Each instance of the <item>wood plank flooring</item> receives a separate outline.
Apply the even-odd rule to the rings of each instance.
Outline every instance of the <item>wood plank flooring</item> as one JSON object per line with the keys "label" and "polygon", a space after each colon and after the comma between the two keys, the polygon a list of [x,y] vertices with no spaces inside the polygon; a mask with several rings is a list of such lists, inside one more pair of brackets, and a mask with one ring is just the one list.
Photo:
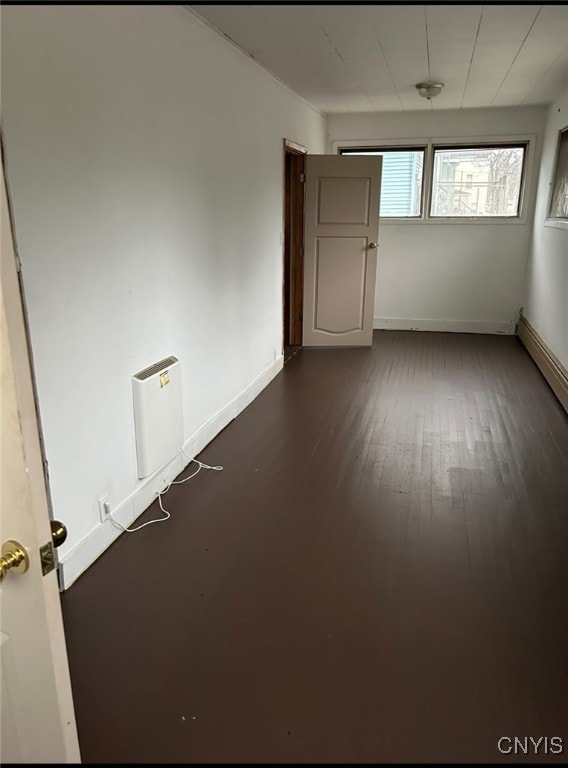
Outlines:
{"label": "wood plank flooring", "polygon": [[[266,390],[205,449],[200,460],[225,466],[222,472],[203,471],[186,484],[172,487],[163,500],[173,519],[121,538],[61,597],[83,762],[288,762],[565,762],[568,748],[568,417],[516,337],[376,330],[371,349],[300,349]],[[562,737],[565,754],[511,755],[499,754],[497,740],[516,737]],[[155,503],[139,522],[159,513]]]}

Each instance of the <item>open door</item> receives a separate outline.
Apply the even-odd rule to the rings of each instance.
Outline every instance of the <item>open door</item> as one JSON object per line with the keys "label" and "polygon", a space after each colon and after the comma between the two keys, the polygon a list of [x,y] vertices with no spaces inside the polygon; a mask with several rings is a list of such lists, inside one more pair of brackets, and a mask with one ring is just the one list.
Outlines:
{"label": "open door", "polygon": [[1,476],[0,545],[2,549],[0,600],[0,645],[1,733],[0,763],[59,763],[80,762],[80,757],[72,697],[55,561],[30,363],[5,184],[4,174],[1,187],[1,260],[0,325],[1,357],[1,451],[0,456]]}
{"label": "open door", "polygon": [[381,156],[369,156],[308,155],[306,160],[305,236],[303,346],[368,346],[372,344],[379,219],[379,204],[382,160]]}

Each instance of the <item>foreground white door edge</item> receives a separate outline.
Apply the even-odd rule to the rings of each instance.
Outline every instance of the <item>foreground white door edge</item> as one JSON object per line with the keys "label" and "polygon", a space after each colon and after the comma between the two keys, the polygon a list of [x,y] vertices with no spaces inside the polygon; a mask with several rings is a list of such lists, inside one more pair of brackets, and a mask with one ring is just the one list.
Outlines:
{"label": "foreground white door edge", "polygon": [[23,573],[14,568],[7,571],[0,587],[0,682],[1,692],[0,763],[79,763],[80,757],[56,570],[52,570],[44,576],[39,549],[52,539],[48,509],[30,364],[6,193],[4,174],[1,186],[1,281],[0,304],[1,378],[0,406],[1,434],[0,467],[1,474],[0,547],[13,539],[29,557],[29,568]]}
{"label": "foreground white door edge", "polygon": [[308,155],[306,159],[305,237],[303,346],[368,346],[372,344],[378,238],[380,189],[382,157],[323,155]]}

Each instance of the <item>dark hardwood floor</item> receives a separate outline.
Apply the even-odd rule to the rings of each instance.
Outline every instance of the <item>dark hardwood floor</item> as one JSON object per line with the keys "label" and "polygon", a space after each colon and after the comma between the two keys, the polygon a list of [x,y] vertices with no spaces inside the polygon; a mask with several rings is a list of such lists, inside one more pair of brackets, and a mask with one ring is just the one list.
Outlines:
{"label": "dark hardwood floor", "polygon": [[287,363],[302,347],[299,345],[284,345],[283,356],[284,354],[284,363]]}
{"label": "dark hardwood floor", "polygon": [[[225,466],[223,472],[203,471],[185,485],[175,486],[162,498],[173,519],[121,538],[61,597],[83,762],[267,762],[272,763],[407,762],[565,762],[568,747],[568,417],[516,337],[461,334],[376,331],[372,349],[300,349],[263,393],[205,449],[200,460]],[[562,737],[565,754],[545,754],[543,741],[536,757],[499,753],[499,738]],[[159,513],[155,503],[139,522]]]}

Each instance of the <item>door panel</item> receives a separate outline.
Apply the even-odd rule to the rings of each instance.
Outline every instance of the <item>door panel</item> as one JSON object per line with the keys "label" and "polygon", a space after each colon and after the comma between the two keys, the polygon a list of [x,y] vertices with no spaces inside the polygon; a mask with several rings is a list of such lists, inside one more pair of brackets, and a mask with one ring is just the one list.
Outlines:
{"label": "door panel", "polygon": [[3,177],[1,194],[0,315],[0,415],[2,424],[0,459],[1,488],[0,501],[0,545],[14,539],[29,556],[29,567],[26,572],[8,571],[0,587],[0,668],[1,718],[0,763],[77,763],[80,758],[56,571],[43,573],[40,546],[48,544],[52,539],[30,365],[7,199]]}
{"label": "door panel", "polygon": [[350,157],[331,155],[307,155],[306,164],[304,323],[303,343],[307,346],[367,346],[372,344],[373,317],[377,250],[369,245],[377,242],[378,234],[380,181],[382,157]]}
{"label": "door panel", "polygon": [[318,178],[318,210],[317,221],[318,225],[327,224],[359,224],[368,225],[369,215],[370,189],[370,180],[366,178],[359,179],[343,178]]}
{"label": "door panel", "polygon": [[364,296],[364,288],[362,276],[366,274],[367,248],[366,238],[345,238],[323,237],[316,240],[316,262],[315,266],[316,300],[315,330],[337,335],[348,332],[363,330]]}

